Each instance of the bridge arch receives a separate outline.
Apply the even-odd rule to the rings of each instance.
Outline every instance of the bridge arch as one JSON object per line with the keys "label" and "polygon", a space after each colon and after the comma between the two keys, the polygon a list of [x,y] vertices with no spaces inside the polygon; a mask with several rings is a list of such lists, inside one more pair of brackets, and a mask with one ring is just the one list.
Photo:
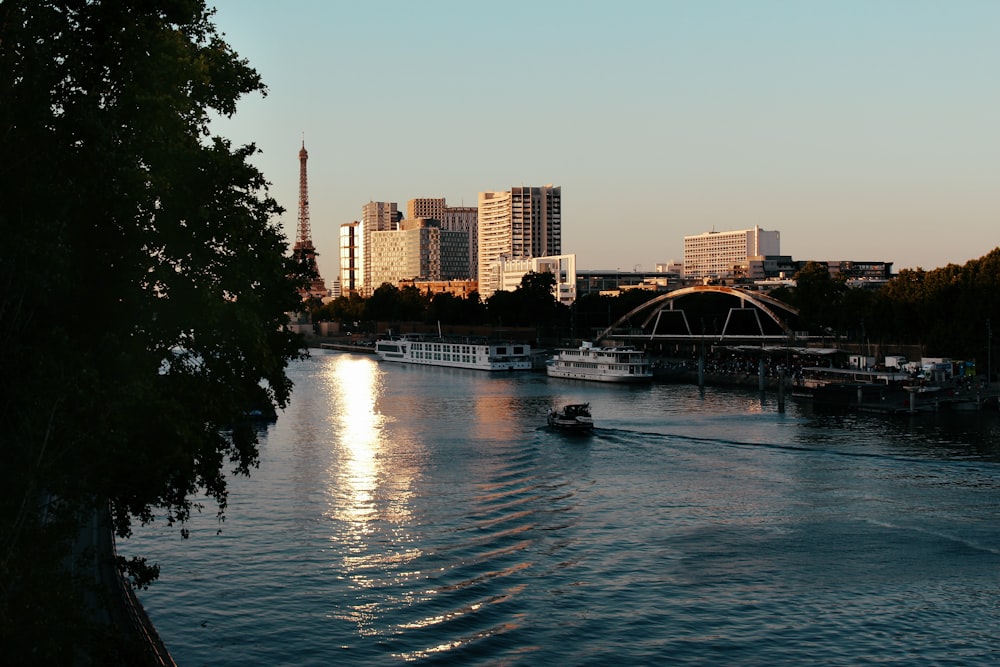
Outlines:
{"label": "bridge arch", "polygon": [[[725,337],[735,316],[751,323],[752,328],[756,322],[757,333],[750,335],[744,331],[737,335],[741,338],[788,338],[794,334],[788,322],[789,317],[797,317],[799,312],[795,307],[763,293],[723,286],[699,285],[679,289],[658,296],[634,308],[604,330],[596,337],[595,342],[607,338],[637,315],[644,314],[641,334],[631,333],[626,336],[631,338],[640,336],[647,339],[668,338],[701,338],[705,332],[693,332],[684,310],[674,308],[679,300],[692,295],[716,294],[739,300],[739,307],[730,308],[721,332],[716,332],[719,337]],[[658,330],[665,312],[680,315],[672,318],[675,330],[668,334]],[[764,329],[774,330],[778,332],[769,335]],[[765,314],[765,323],[760,320],[760,313]],[[678,321],[682,330],[676,330]],[[766,321],[772,324],[765,326]]]}

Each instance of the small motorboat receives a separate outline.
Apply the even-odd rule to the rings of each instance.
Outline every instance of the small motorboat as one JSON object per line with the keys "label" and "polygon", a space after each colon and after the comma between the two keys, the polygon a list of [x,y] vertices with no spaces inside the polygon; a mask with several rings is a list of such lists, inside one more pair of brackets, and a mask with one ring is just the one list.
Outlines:
{"label": "small motorboat", "polygon": [[550,427],[568,431],[589,431],[593,429],[593,423],[589,403],[582,404],[570,404],[565,406],[560,410],[553,409],[549,411],[547,418],[547,422]]}

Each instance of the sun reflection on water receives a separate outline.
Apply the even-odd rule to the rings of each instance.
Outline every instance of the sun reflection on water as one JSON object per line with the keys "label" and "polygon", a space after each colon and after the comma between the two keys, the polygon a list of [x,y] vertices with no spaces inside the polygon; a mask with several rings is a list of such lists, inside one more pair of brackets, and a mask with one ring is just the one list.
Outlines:
{"label": "sun reflection on water", "polygon": [[412,546],[415,541],[410,533],[414,475],[413,456],[404,455],[415,446],[391,431],[392,419],[379,411],[379,401],[384,392],[382,371],[372,359],[344,356],[337,359],[328,369],[332,400],[330,410],[337,435],[328,472],[328,517],[333,525],[330,540],[337,576],[352,580],[355,595],[334,616],[357,623],[361,635],[378,634],[380,611],[387,601],[383,595],[371,591],[397,584],[408,577],[406,565],[421,555],[421,551]]}
{"label": "sun reflection on water", "polygon": [[375,494],[379,473],[378,453],[382,446],[382,427],[385,420],[375,409],[378,394],[381,389],[378,368],[367,360],[343,357],[334,366],[337,405],[333,406],[340,429],[341,454],[333,463],[336,488],[331,491],[339,501],[331,508],[338,519],[354,524],[361,530],[367,530],[365,523],[375,510]]}

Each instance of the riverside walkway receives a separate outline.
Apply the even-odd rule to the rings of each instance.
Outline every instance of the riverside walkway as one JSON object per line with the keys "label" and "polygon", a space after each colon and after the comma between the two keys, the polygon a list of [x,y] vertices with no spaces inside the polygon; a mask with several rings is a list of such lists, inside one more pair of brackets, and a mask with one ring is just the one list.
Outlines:
{"label": "riverside walkway", "polygon": [[118,634],[109,638],[116,646],[109,646],[98,664],[92,656],[82,663],[107,665],[107,655],[116,656],[119,665],[126,667],[177,667],[136,596],[130,583],[123,578],[117,567],[117,554],[110,519],[106,511],[95,511],[80,528],[74,547],[73,567],[82,580],[94,584],[87,587],[84,597],[94,621],[115,630]]}

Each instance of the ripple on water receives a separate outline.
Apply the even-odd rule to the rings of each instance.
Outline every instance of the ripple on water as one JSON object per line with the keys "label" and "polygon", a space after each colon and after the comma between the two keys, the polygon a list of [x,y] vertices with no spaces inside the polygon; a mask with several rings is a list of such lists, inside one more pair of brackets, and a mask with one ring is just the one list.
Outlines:
{"label": "ripple on water", "polygon": [[[266,434],[260,468],[249,481],[234,480],[229,516],[220,536],[211,515],[196,519],[191,541],[140,529],[134,543],[164,566],[162,580],[141,597],[179,664],[425,664],[586,665],[627,664],[854,665],[878,662],[903,665],[993,664],[1000,625],[1000,510],[1000,468],[973,442],[997,432],[994,426],[888,421],[810,415],[793,404],[781,415],[757,395],[656,385],[637,389],[549,381],[543,375],[501,376],[391,368],[333,353],[292,367],[297,388],[290,408]],[[547,406],[589,400],[599,424],[590,438],[566,438],[543,427]]]}

